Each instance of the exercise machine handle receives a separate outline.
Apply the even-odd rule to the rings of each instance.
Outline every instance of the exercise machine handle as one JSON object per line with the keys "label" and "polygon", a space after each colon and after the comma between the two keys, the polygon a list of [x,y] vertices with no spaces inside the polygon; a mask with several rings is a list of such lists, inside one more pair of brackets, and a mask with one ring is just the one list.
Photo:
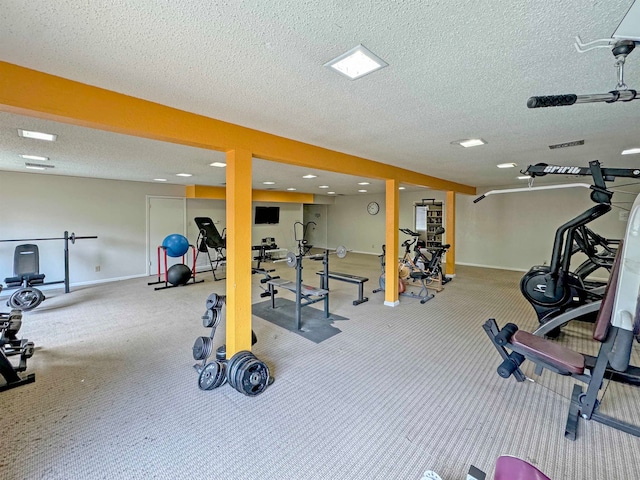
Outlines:
{"label": "exercise machine handle", "polygon": [[628,89],[630,90],[614,90],[604,94],[588,94],[584,95],[568,94],[541,96],[536,96],[530,97],[527,101],[527,108],[538,108],[560,106],[565,106],[584,103],[596,103],[600,102],[613,103],[619,101],[628,102],[640,98],[636,90]]}
{"label": "exercise machine handle", "polygon": [[530,97],[527,101],[527,108],[537,108],[559,106],[565,106],[572,105],[576,102],[577,98],[577,94],[564,94],[560,95],[536,96]]}

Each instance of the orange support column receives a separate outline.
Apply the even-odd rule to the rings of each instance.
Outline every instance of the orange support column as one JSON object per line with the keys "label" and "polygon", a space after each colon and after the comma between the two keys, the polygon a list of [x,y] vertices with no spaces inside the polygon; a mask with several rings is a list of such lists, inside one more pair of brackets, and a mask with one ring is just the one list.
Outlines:
{"label": "orange support column", "polygon": [[447,191],[446,202],[446,240],[451,246],[446,255],[445,273],[449,275],[455,275],[455,221],[456,199],[456,192],[452,191]]}
{"label": "orange support column", "polygon": [[388,179],[386,182],[386,218],[385,241],[386,248],[385,267],[385,298],[384,305],[389,306],[396,306],[399,304],[398,295],[398,240],[399,215],[399,182],[395,179]]}
{"label": "orange support column", "polygon": [[226,223],[227,227],[226,246],[227,259],[226,272],[226,293],[227,297],[226,320],[226,348],[227,358],[242,350],[251,350],[251,240],[252,228],[251,224],[252,214],[252,155],[250,151],[244,150],[233,150],[226,153],[227,166],[226,177]]}

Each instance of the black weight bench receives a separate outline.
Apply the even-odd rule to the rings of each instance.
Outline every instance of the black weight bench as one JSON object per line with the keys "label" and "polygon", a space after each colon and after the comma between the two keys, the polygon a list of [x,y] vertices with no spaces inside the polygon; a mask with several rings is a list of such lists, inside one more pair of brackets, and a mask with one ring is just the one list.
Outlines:
{"label": "black weight bench", "polygon": [[364,283],[370,279],[363,277],[344,273],[336,272],[328,272],[328,278],[326,278],[323,272],[315,272],[321,276],[320,287],[323,289],[329,290],[328,279],[332,279],[358,285],[358,299],[353,301],[353,305],[358,305],[368,301],[368,297],[363,297],[363,289]]}

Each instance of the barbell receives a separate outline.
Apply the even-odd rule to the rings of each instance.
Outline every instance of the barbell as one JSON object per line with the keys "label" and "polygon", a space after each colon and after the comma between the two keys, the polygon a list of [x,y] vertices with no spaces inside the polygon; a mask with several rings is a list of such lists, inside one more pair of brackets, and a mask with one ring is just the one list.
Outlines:
{"label": "barbell", "polygon": [[[299,257],[292,252],[288,252],[284,259],[275,260],[274,262],[286,262],[287,266],[292,268],[296,267],[298,259],[299,258],[303,259],[320,260],[325,257],[325,253],[308,255],[303,256]],[[326,251],[327,254],[335,254],[339,258],[346,258],[347,250],[344,246],[340,245],[332,252]]]}
{"label": "barbell", "polygon": [[37,241],[64,240],[69,240],[74,245],[76,240],[85,239],[97,239],[97,236],[76,236],[75,233],[71,233],[70,236],[66,230],[63,237],[38,238],[18,239],[6,239],[0,240],[0,242],[14,242]]}

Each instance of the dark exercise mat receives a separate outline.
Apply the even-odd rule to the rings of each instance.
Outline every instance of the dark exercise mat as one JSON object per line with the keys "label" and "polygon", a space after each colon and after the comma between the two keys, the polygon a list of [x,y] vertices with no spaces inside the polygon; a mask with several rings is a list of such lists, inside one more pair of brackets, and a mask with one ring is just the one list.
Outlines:
{"label": "dark exercise mat", "polygon": [[[329,318],[325,318],[324,311],[314,308],[310,306],[301,308],[301,330],[295,330],[295,302],[284,298],[275,298],[276,309],[271,308],[271,299],[258,303],[252,305],[252,314],[281,327],[298,334],[316,343],[319,343],[341,332],[342,331],[332,325],[335,320],[348,320],[348,318],[333,314],[330,314]],[[318,305],[322,305],[321,301]]]}

